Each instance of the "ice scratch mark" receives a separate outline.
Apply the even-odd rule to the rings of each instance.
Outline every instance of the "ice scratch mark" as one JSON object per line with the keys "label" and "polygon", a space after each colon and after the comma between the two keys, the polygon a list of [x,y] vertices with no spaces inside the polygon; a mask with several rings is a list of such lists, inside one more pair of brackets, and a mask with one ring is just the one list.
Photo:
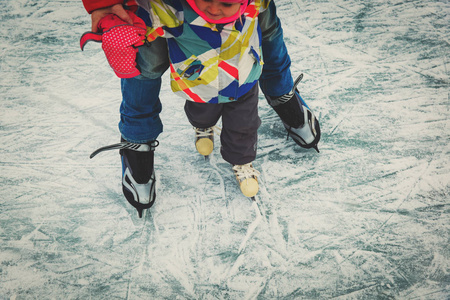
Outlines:
{"label": "ice scratch mark", "polygon": [[258,299],[258,297],[264,289],[267,283],[266,279],[264,278],[262,278],[259,284],[256,285],[252,288],[250,290],[247,294],[244,299],[249,300],[254,299]]}
{"label": "ice scratch mark", "polygon": [[[230,280],[232,275],[238,272],[240,266],[245,262],[244,259],[244,255],[239,255],[233,265],[230,269],[227,276],[229,279]],[[228,283],[229,285],[229,282]]]}
{"label": "ice scratch mark", "polygon": [[[400,209],[403,205],[409,201],[413,192],[419,184],[435,158],[438,154],[437,150],[440,145],[436,145],[432,151],[433,155],[431,157],[427,162],[426,166],[424,167],[422,172],[417,172],[418,175],[405,197],[401,199],[395,211],[395,212],[400,213]],[[382,223],[370,236],[370,240],[367,240],[368,244],[372,244],[372,241],[376,240],[378,236],[382,235],[382,230],[390,221],[396,214],[393,213],[388,217]],[[347,261],[357,253],[361,252],[361,249],[357,249],[344,259],[344,261]],[[397,270],[399,275],[402,276],[409,285],[412,286],[412,284],[408,278],[399,271],[401,270]]]}
{"label": "ice scratch mark", "polygon": [[219,180],[222,192],[222,199],[224,199],[226,198],[225,193],[225,185],[223,177],[220,173],[220,169],[218,167],[216,163],[216,160],[210,158],[209,161],[210,165],[213,167],[215,175],[216,173],[217,175],[217,179]]}
{"label": "ice scratch mark", "polygon": [[158,233],[157,227],[158,228],[152,213],[150,210],[144,210],[143,218],[138,220],[142,222],[138,238],[139,244],[142,248],[141,251],[136,252],[134,259],[133,264],[130,269],[130,273],[127,286],[127,294],[126,299],[130,299],[134,298],[133,289],[135,278],[139,278],[139,275],[143,273],[143,267],[147,259],[147,246],[151,244],[151,233]]}
{"label": "ice scratch mark", "polygon": [[342,299],[347,299],[355,297],[358,298],[358,297],[361,292],[362,291],[373,288],[374,287],[378,285],[377,283],[373,283],[366,286],[361,287],[357,287],[353,290],[350,290],[343,293],[334,297],[330,298],[331,299],[337,299],[343,297]]}
{"label": "ice scratch mark", "polygon": [[252,208],[254,209],[256,216],[255,220],[248,226],[246,235],[242,241],[239,248],[238,253],[242,253],[242,252],[245,247],[248,240],[257,227],[260,223],[262,219],[262,215],[259,208],[256,197],[252,201]]}

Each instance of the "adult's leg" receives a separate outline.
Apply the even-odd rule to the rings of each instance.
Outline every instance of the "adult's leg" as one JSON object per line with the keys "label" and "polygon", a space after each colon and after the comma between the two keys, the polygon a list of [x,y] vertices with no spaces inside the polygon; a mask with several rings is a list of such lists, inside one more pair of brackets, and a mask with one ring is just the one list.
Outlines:
{"label": "adult's leg", "polygon": [[260,86],[270,106],[274,109],[281,119],[288,134],[299,146],[306,148],[313,148],[318,151],[317,145],[321,136],[319,123],[313,112],[309,108],[301,97],[296,87],[302,78],[299,76],[294,85],[291,74],[290,69],[291,62],[283,38],[283,32],[279,18],[277,17],[275,3],[271,1],[267,10],[261,13],[259,17],[259,22],[262,34],[262,47],[264,62],[263,71],[260,80]]}
{"label": "adult's leg", "polygon": [[159,38],[149,45],[140,47],[137,56],[137,63],[142,75],[133,78],[121,80],[122,96],[122,101],[120,109],[121,116],[119,124],[119,129],[124,139],[130,142],[137,143],[144,143],[156,139],[163,129],[163,126],[159,116],[162,108],[159,96],[161,85],[161,77],[167,69],[169,65],[167,50],[167,45],[165,39]]}
{"label": "adult's leg", "polygon": [[120,118],[119,127],[122,137],[122,147],[120,151],[122,164],[122,189],[125,197],[130,204],[137,209],[140,218],[144,209],[151,208],[156,198],[154,163],[154,151],[159,142],[155,140],[164,128],[159,115],[162,107],[159,97],[161,82],[161,77],[169,65],[166,40],[158,39],[148,46],[140,47],[137,57],[137,63],[142,75],[129,79],[122,79],[121,83],[122,93],[122,102],[120,108]]}
{"label": "adult's leg", "polygon": [[158,144],[157,138],[163,128],[159,115],[161,111],[161,103],[159,97],[162,76],[169,66],[167,44],[164,39],[157,39],[151,44],[140,47],[136,59],[138,69],[142,72],[139,76],[121,81],[122,101],[120,108],[120,118],[119,127],[122,137],[120,143],[103,147],[94,152],[91,157],[105,150],[120,149],[122,165],[122,185],[124,195],[129,203],[138,210],[139,216],[142,217],[143,210],[152,207],[156,196],[155,188],[154,155],[155,148]]}
{"label": "adult's leg", "polygon": [[293,81],[290,69],[291,61],[286,46],[284,42],[283,31],[280,20],[277,15],[276,8],[274,1],[272,0],[266,10],[259,15],[259,23],[262,35],[262,49],[264,62],[262,74],[260,78],[260,86],[263,93],[273,97],[283,95],[290,92],[293,86]]}

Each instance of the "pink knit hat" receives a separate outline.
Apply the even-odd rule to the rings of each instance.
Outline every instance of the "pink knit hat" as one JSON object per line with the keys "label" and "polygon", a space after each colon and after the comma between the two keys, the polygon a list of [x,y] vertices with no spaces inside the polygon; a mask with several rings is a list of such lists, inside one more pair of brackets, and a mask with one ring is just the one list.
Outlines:
{"label": "pink knit hat", "polygon": [[238,19],[245,11],[248,5],[249,1],[250,0],[219,0],[220,2],[229,3],[240,3],[241,7],[240,8],[236,14],[230,17],[224,18],[217,20],[213,20],[207,17],[205,13],[199,10],[195,3],[195,0],[187,0],[188,3],[194,11],[198,14],[205,20],[210,23],[217,24],[223,24],[230,23]]}

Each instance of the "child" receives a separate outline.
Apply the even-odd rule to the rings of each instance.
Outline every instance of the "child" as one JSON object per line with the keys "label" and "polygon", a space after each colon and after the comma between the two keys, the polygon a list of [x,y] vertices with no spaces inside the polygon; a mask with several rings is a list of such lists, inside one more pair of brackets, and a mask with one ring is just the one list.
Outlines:
{"label": "child", "polygon": [[[241,184],[244,194],[251,196],[257,192],[257,171],[250,165],[256,154],[256,130],[260,123],[256,110],[257,90],[256,83],[261,71],[261,61],[260,37],[257,19],[259,13],[267,6],[267,2],[254,1],[247,7],[247,2],[235,1],[191,1],[187,3],[176,0],[170,1],[139,1],[140,6],[146,9],[146,14],[139,14],[147,23],[151,20],[153,24],[147,35],[153,44],[149,47],[141,47],[137,56],[137,62],[142,75],[122,80],[123,99],[121,109],[121,121],[119,125],[123,139],[122,143],[99,149],[121,149],[123,168],[123,191],[128,201],[140,211],[151,206],[155,199],[154,187],[153,154],[157,135],[163,130],[159,115],[161,107],[159,100],[160,77],[167,67],[161,50],[164,44],[160,36],[168,39],[171,62],[172,88],[183,97],[202,103],[186,102],[185,109],[189,120],[197,129],[197,148],[201,154],[208,155],[212,150],[212,127],[222,114],[224,130],[221,136],[223,148],[221,152],[225,160],[237,165],[233,167]],[[309,119],[309,111],[295,90],[289,70],[290,62],[282,37],[282,32],[272,1],[261,26],[265,28],[263,32],[263,47],[271,50],[265,52],[270,59],[264,76],[267,83],[261,86],[270,104],[278,107],[277,111],[289,133],[300,146],[307,147],[316,146],[321,132],[313,129],[319,129],[317,120]],[[297,128],[287,123],[291,120],[300,124],[299,128],[308,128],[309,142],[302,139],[300,144],[293,134]],[[242,112],[230,113],[234,106],[250,109],[249,120],[239,117]],[[85,5],[90,1],[84,0],[85,7],[93,10],[93,28],[96,12],[102,11],[99,1],[92,5]],[[251,138],[236,139],[234,125]],[[239,122],[251,125],[243,130]],[[244,47],[239,46],[239,39],[246,41]],[[296,109],[279,109],[288,106]],[[192,43],[192,37],[197,41]],[[291,115],[298,112],[298,116]],[[106,8],[111,13],[116,13]]]}
{"label": "child", "polygon": [[221,116],[223,126],[221,134],[221,153],[223,158],[232,165],[243,194],[248,197],[254,197],[258,191],[257,172],[250,163],[256,158],[257,130],[260,124],[258,113],[258,87],[257,83],[262,71],[260,30],[257,17],[261,8],[261,0],[255,0],[248,4],[247,0],[187,0],[187,3],[179,0],[154,0],[141,5],[148,11],[153,27],[147,31],[147,40],[152,41],[160,36],[167,39],[170,62],[171,86],[175,93],[188,100],[185,104],[185,112],[190,122],[196,129],[196,147],[201,154],[207,156],[212,150],[213,133],[212,129]]}

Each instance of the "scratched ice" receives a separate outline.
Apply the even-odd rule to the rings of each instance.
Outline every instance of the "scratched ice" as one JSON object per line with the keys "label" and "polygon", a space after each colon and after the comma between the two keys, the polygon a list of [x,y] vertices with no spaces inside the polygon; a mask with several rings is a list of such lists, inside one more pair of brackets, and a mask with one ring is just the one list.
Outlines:
{"label": "scratched ice", "polygon": [[294,74],[305,73],[299,90],[321,120],[323,135],[319,154],[301,149],[288,139],[278,118],[261,96],[260,113],[262,120],[256,166],[262,173],[259,206],[262,215],[259,221],[251,202],[240,194],[228,164],[223,161],[217,146],[209,162],[198,156],[193,145],[193,131],[184,115],[182,101],[171,94],[166,73],[161,94],[165,129],[156,152],[157,202],[145,219],[140,219],[121,194],[119,154],[108,151],[90,161],[89,153],[98,147],[118,141],[119,81],[110,69],[98,44],[89,44],[82,53],[78,45],[79,36],[90,28],[90,20],[80,1],[17,0],[2,2],[0,36],[0,135],[0,194],[0,299],[410,299],[448,299],[450,295],[449,205],[450,179],[449,42],[450,6],[448,1],[372,1],[338,0],[311,1],[277,0],[278,12],[283,23]]}

